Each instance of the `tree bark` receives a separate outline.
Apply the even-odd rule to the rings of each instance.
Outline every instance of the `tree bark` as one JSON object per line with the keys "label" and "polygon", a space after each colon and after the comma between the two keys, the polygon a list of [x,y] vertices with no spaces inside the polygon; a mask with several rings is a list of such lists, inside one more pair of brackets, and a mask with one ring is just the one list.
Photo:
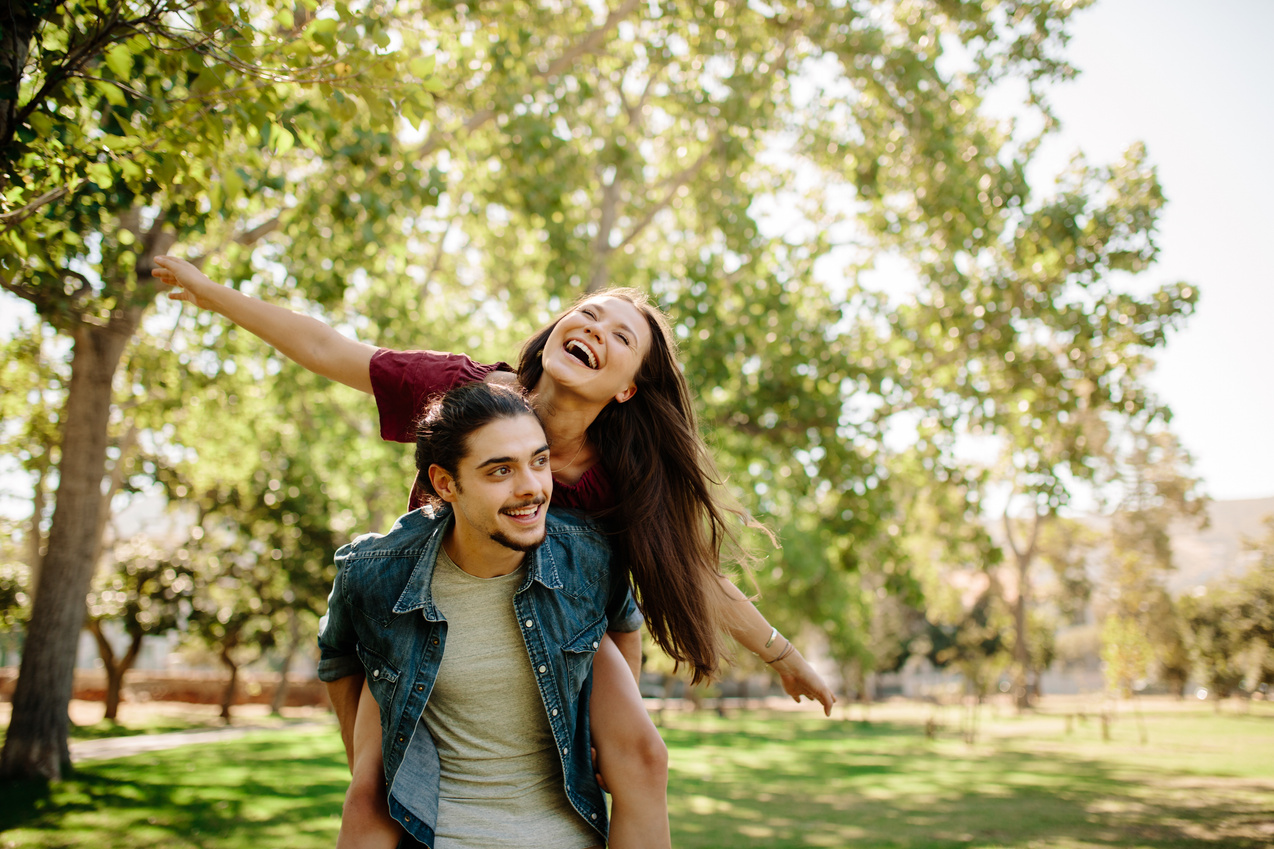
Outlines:
{"label": "tree bark", "polygon": [[77,642],[85,620],[85,600],[93,573],[105,466],[112,383],[122,352],[141,318],[140,308],[119,311],[106,326],[81,323],[75,331],[70,382],[63,423],[61,459],[55,507],[41,571],[40,590],[36,593],[13,702],[12,717],[0,761],[0,777],[59,780],[69,765],[67,708],[71,697]]}
{"label": "tree bark", "polygon": [[117,719],[119,706],[121,702],[122,687],[125,676],[135,663],[140,651],[144,635],[139,631],[130,632],[130,643],[124,655],[117,659],[111,646],[98,620],[89,620],[88,627],[97,643],[107,677],[104,719],[113,721]]}
{"label": "tree bark", "polygon": [[223,691],[220,717],[227,725],[232,721],[232,707],[234,703],[237,690],[237,681],[239,666],[234,660],[229,647],[223,647],[220,655],[223,662],[228,668],[230,672],[230,676]]}
{"label": "tree bark", "polygon": [[1048,517],[1034,512],[1031,519],[1030,538],[1023,547],[1014,540],[1010,519],[1006,511],[1004,518],[1004,526],[1009,547],[1014,556],[1017,569],[1017,597],[1013,606],[1015,637],[1013,652],[1013,694],[1015,706],[1019,711],[1027,709],[1032,705],[1031,689],[1029,681],[1031,673],[1027,614],[1030,598],[1030,570],[1036,550],[1041,526]]}
{"label": "tree bark", "polygon": [[22,73],[29,55],[31,42],[40,21],[25,0],[3,0],[4,26],[0,28],[0,146],[6,145],[15,133],[19,91],[22,79]]}
{"label": "tree bark", "polygon": [[286,652],[283,658],[277,684],[271,702],[270,711],[272,715],[280,715],[281,709],[285,704],[288,687],[288,676],[290,668],[300,645],[300,623],[294,609],[288,610],[289,636]]}
{"label": "tree bark", "polygon": [[44,536],[42,524],[46,504],[45,483],[48,469],[42,464],[37,473],[32,502],[32,514],[29,521],[28,534],[28,561],[30,568],[30,585],[32,598],[38,593],[39,580],[43,561]]}

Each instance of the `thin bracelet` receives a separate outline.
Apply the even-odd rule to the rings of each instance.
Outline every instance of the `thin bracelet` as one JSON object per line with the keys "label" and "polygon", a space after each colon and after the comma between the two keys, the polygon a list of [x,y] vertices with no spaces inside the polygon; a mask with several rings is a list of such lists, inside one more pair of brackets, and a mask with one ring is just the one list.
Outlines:
{"label": "thin bracelet", "polygon": [[772,664],[784,659],[786,657],[794,650],[794,646],[788,639],[787,643],[787,647],[776,657],[765,662],[768,664]]}
{"label": "thin bracelet", "polygon": [[772,644],[778,634],[776,627],[772,627],[771,632],[766,642],[763,647],[768,649]]}

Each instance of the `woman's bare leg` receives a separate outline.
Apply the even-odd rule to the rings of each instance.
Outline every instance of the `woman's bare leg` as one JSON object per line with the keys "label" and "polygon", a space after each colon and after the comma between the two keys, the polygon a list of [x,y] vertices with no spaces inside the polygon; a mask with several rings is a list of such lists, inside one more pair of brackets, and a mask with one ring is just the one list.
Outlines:
{"label": "woman's bare leg", "polygon": [[667,802],[668,755],[666,747],[644,707],[632,670],[610,638],[602,640],[594,661],[594,675],[590,712],[592,743],[597,753],[598,770],[612,797],[609,849],[671,849]]}
{"label": "woman's bare leg", "polygon": [[390,816],[385,785],[382,752],[382,739],[379,706],[365,682],[357,707],[352,747],[351,764],[352,779],[345,798],[337,845],[338,849],[395,849],[404,832],[401,826]]}

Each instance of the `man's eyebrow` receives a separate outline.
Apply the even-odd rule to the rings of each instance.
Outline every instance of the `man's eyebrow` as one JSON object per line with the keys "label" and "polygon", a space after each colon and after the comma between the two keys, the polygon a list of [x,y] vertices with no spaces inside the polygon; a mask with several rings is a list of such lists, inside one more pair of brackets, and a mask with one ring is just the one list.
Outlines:
{"label": "man's eyebrow", "polygon": [[[511,456],[504,456],[490,458],[478,464],[475,468],[480,469],[495,465],[501,465],[516,462],[519,458]],[[531,453],[532,458],[550,450],[549,444],[544,444]]]}

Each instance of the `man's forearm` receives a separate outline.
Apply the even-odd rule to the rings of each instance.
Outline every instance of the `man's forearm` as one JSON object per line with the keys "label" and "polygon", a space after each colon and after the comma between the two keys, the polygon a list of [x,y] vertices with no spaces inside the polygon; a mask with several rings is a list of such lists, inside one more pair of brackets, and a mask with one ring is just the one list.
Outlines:
{"label": "man's forearm", "polygon": [[347,762],[352,766],[353,738],[358,705],[364,681],[364,675],[351,675],[329,682],[325,682],[327,693],[338,721],[341,736],[347,757]]}

